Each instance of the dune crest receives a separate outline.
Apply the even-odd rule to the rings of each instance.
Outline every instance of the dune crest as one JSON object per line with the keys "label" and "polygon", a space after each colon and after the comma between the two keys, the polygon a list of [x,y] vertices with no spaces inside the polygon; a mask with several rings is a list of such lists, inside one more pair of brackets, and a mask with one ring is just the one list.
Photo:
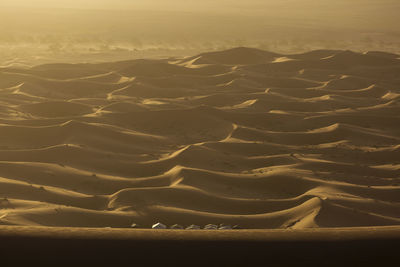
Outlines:
{"label": "dune crest", "polygon": [[241,47],[224,51],[207,53],[185,58],[150,60],[146,59],[94,64],[50,64],[21,69],[0,68],[0,224],[6,225],[104,227],[129,227],[134,223],[147,228],[159,221],[165,224],[200,225],[225,223],[251,229],[377,226],[400,225],[400,84],[398,76],[400,56],[382,52],[357,53],[352,51],[322,50],[292,55],[284,55],[250,48]]}

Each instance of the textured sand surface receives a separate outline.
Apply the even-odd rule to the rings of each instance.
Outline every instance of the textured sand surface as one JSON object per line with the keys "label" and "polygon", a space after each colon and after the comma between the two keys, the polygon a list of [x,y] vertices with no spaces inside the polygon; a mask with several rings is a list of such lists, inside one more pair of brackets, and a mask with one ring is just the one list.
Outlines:
{"label": "textured sand surface", "polygon": [[183,225],[217,223],[237,224],[244,228],[288,228],[377,226],[400,225],[400,56],[382,52],[357,53],[349,51],[315,51],[294,55],[282,55],[249,48],[238,48],[230,50],[203,54],[192,57],[160,60],[139,60],[93,64],[60,64],[42,65],[27,69],[0,68],[0,224],[34,226],[111,227],[129,227],[133,222],[145,228],[159,221],[169,225],[177,223]]}

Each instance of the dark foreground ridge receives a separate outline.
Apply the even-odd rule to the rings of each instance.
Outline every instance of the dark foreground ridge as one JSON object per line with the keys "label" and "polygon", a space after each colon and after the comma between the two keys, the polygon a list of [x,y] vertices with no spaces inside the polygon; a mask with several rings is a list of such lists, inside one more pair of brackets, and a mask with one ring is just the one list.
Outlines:
{"label": "dark foreground ridge", "polygon": [[344,228],[289,230],[252,230],[220,231],[157,230],[84,228],[21,227],[9,226],[1,226],[0,231],[0,249],[3,266],[21,266],[26,263],[35,266],[42,264],[57,266],[146,266],[157,264],[164,266],[178,265],[203,266],[317,266],[375,266],[395,266],[398,261],[397,251],[400,245],[400,227],[376,227]]}

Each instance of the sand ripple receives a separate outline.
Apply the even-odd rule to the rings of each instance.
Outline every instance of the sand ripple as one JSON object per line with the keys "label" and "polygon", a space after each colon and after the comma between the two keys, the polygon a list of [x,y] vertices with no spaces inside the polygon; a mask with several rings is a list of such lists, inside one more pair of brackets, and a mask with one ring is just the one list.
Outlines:
{"label": "sand ripple", "polygon": [[168,224],[197,225],[228,223],[246,228],[291,228],[400,225],[400,65],[399,56],[380,52],[357,53],[349,51],[324,50],[295,55],[282,55],[254,49],[237,48],[225,51],[206,53],[192,57],[163,60],[140,60],[95,64],[53,64],[24,69],[1,68],[0,76],[0,224],[9,225],[79,226],[98,227],[129,227],[133,222],[146,228],[158,221]]}

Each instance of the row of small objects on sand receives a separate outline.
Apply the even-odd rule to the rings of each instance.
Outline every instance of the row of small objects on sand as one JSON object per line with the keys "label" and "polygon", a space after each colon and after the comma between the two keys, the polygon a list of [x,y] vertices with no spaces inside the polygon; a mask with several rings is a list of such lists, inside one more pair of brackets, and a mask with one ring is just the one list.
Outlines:
{"label": "row of small objects on sand", "polygon": [[[225,224],[216,225],[214,224],[208,224],[204,226],[204,228],[199,227],[201,226],[195,225],[193,224],[185,228],[184,226],[177,224],[175,224],[169,227],[169,228],[165,225],[159,222],[153,225],[152,224],[152,229],[175,229],[180,230],[178,229],[195,230],[202,230],[200,229],[207,230],[223,230],[240,229],[240,227],[236,225],[234,226],[229,225]],[[131,228],[141,228],[136,225],[137,224],[132,224]]]}

